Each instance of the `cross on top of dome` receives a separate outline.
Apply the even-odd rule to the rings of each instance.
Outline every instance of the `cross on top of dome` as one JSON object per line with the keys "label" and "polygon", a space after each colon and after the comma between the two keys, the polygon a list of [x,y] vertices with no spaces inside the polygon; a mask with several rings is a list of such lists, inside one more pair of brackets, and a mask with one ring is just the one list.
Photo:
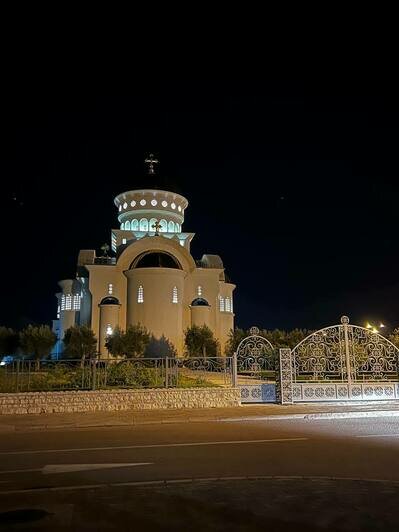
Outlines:
{"label": "cross on top of dome", "polygon": [[155,174],[155,170],[154,165],[159,164],[159,160],[155,159],[153,154],[150,154],[148,158],[145,159],[145,163],[148,164],[148,173],[149,175],[153,175]]}

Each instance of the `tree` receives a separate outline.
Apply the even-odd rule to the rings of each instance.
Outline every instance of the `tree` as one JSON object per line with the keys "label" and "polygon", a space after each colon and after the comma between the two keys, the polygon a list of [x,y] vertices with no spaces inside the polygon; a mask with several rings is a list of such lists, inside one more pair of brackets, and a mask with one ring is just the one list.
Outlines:
{"label": "tree", "polygon": [[110,354],[115,356],[136,357],[142,357],[150,340],[150,334],[146,328],[140,324],[129,326],[125,332],[121,331],[119,328],[115,328],[113,334],[108,337],[105,344]]}
{"label": "tree", "polygon": [[33,355],[36,361],[36,367],[39,368],[40,364],[40,359],[50,356],[51,351],[57,340],[55,333],[47,325],[35,326],[29,325],[19,333],[20,343],[23,352],[27,355]]}
{"label": "tree", "polygon": [[185,331],[185,343],[188,355],[191,357],[214,357],[218,356],[219,350],[219,343],[214,337],[212,330],[207,325],[200,326],[194,325]]}
{"label": "tree", "polygon": [[65,331],[64,341],[65,349],[65,354],[81,359],[81,364],[83,365],[86,358],[91,356],[95,353],[97,342],[94,332],[88,326],[73,326]]}
{"label": "tree", "polygon": [[238,328],[233,329],[235,330],[230,330],[229,333],[225,348],[225,355],[229,357],[232,356],[237,349],[240,342],[249,334],[244,329]]}
{"label": "tree", "polygon": [[147,358],[162,358],[167,357],[176,358],[177,354],[176,350],[173,344],[163,335],[158,339],[152,334],[150,340],[146,348],[144,356]]}
{"label": "tree", "polygon": [[13,329],[2,326],[0,328],[0,356],[16,354],[15,353],[18,347],[19,340],[18,335]]}

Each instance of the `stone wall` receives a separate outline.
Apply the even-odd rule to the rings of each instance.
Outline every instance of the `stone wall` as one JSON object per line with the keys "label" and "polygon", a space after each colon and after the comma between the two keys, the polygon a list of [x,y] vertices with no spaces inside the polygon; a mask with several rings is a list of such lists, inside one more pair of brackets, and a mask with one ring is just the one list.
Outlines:
{"label": "stone wall", "polygon": [[238,388],[207,388],[177,389],[171,388],[168,389],[126,390],[104,391],[72,391],[48,392],[0,393],[0,414],[25,414],[87,412],[103,411],[163,409],[204,408],[240,406],[240,394]]}

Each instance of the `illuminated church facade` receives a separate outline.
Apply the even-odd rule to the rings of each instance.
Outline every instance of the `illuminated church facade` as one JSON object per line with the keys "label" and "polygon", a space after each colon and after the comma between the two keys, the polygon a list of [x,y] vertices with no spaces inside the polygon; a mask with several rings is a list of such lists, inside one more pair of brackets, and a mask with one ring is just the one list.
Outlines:
{"label": "illuminated church facade", "polygon": [[[54,328],[61,343],[66,330],[73,325],[89,325],[98,338],[98,350],[102,357],[109,355],[105,346],[106,337],[117,327],[125,330],[129,325],[142,324],[158,339],[163,335],[173,343],[179,355],[184,354],[184,331],[194,325],[207,325],[219,341],[222,355],[230,330],[234,328],[233,293],[235,286],[226,279],[224,266],[220,256],[204,254],[200,260],[195,260],[190,253],[190,244],[195,234],[183,231],[184,215],[189,203],[186,198],[174,192],[155,189],[140,189],[123,192],[114,198],[120,228],[111,230],[111,246],[114,256],[97,256],[95,250],[80,250],[78,258],[76,278],[61,280],[59,284],[61,290],[56,294],[58,302],[57,320],[54,320]],[[154,170],[151,164],[150,173]]]}

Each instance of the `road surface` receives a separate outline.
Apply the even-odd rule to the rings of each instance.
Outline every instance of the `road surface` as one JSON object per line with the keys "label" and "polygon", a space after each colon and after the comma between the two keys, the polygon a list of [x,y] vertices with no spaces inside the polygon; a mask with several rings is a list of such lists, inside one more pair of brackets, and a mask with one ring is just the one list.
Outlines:
{"label": "road surface", "polygon": [[[283,485],[289,501],[297,499],[300,506],[301,496],[311,498],[310,485],[321,496],[346,494],[345,499],[359,493],[359,485],[370,505],[381,496],[387,513],[393,500],[397,504],[399,489],[399,416],[390,418],[311,420],[298,419],[280,420],[223,421],[219,422],[155,424],[126,427],[60,430],[2,434],[0,442],[0,507],[8,529],[15,515],[11,512],[25,507],[29,499],[34,510],[38,504],[56,504],[53,497],[68,496],[69,506],[82,499],[84,491],[91,496],[97,491],[106,499],[134,500],[131,490],[151,486],[151,495],[166,486],[177,488],[176,496],[184,484],[191,487],[182,492],[196,498],[192,480],[210,486],[225,482],[226,491],[224,503],[229,505],[228,498],[234,494],[236,510],[250,491],[252,501],[263,492],[270,490],[274,497]],[[208,508],[212,497],[210,488],[204,508]],[[389,531],[391,522],[378,521]],[[327,530],[341,530],[340,523]],[[395,516],[386,514],[387,519],[396,520]],[[378,530],[378,523],[373,523],[373,530]],[[54,517],[58,511],[49,512]]]}

